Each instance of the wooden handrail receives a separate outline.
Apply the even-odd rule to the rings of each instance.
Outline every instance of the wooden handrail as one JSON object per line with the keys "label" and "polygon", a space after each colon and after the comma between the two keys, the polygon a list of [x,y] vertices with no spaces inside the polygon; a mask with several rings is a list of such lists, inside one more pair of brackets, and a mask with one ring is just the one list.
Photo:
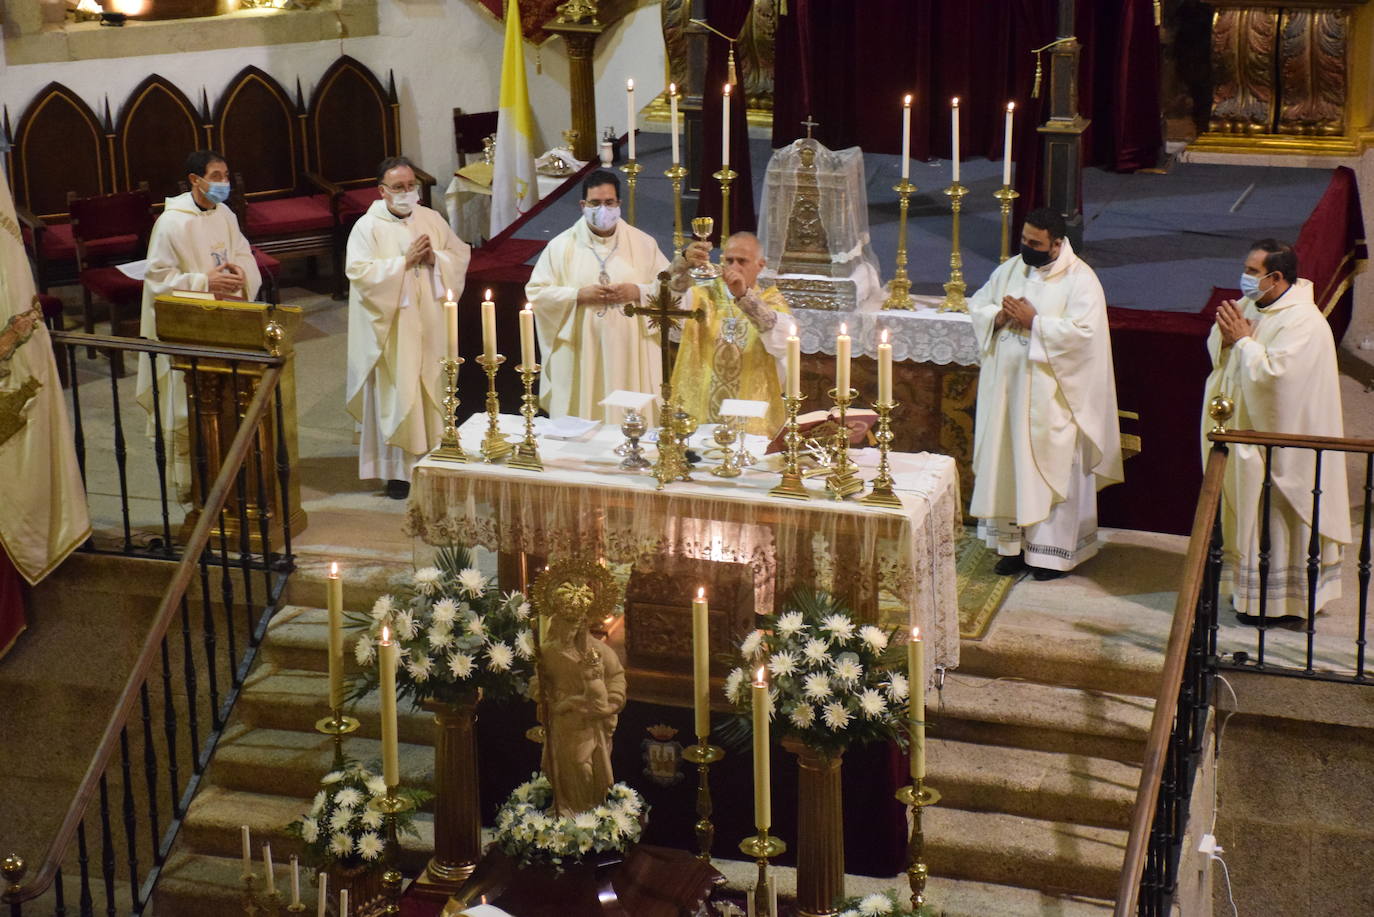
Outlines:
{"label": "wooden handrail", "polygon": [[1228,430],[1222,433],[1211,433],[1207,437],[1215,443],[1231,443],[1266,446],[1306,448],[1367,454],[1374,453],[1374,440],[1366,439],[1344,438],[1263,432],[1249,430]]}
{"label": "wooden handrail", "polygon": [[1213,528],[1220,500],[1227,454],[1224,447],[1214,446],[1209,456],[1195,515],[1165,656],[1161,685],[1156,697],[1136,802],[1132,815],[1114,913],[1118,917],[1130,917],[1135,910],[1171,732],[1177,709],[1178,696],[1196,615],[1196,608],[1203,582]]}
{"label": "wooden handrail", "polygon": [[159,355],[206,359],[218,359],[274,366],[282,366],[286,358],[259,351],[229,349],[187,344],[180,344],[142,338],[96,335],[77,332],[51,331],[48,336],[55,342],[74,346],[109,347],[123,351],[155,353]]}
{"label": "wooden handrail", "polygon": [[271,366],[263,372],[255,394],[225,455],[225,459],[204,503],[204,507],[188,541],[183,555],[163,596],[145,642],[121,693],[97,748],[40,868],[29,883],[21,885],[17,895],[7,891],[0,898],[11,905],[31,900],[49,888],[98,788],[99,782],[119,745],[120,737],[155,660],[160,652],[161,643],[183,598],[222,511],[239,470],[247,458],[259,425],[265,416],[280,379],[281,367]]}

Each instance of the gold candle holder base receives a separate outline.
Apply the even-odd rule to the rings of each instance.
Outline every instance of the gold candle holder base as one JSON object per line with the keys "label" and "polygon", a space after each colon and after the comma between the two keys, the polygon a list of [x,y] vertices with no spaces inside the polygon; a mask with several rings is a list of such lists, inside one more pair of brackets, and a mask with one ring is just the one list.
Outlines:
{"label": "gold candle holder base", "polygon": [[883,310],[911,310],[916,302],[910,294],[911,285],[907,271],[908,254],[907,245],[907,231],[909,198],[918,188],[905,178],[892,189],[898,193],[900,201],[899,234],[894,276],[889,285],[889,294],[883,304]]}
{"label": "gold candle holder base", "polygon": [[499,400],[496,388],[496,377],[498,369],[506,360],[504,355],[496,354],[490,362],[485,355],[479,356],[475,359],[486,373],[488,385],[485,404],[488,421],[487,429],[479,452],[486,463],[495,463],[504,459],[512,450],[512,445],[499,431]]}
{"label": "gold candle holder base", "polygon": [[673,196],[674,218],[673,246],[675,254],[680,256],[685,249],[686,239],[683,228],[682,203],[682,183],[689,171],[678,162],[663,173],[671,181]]}
{"label": "gold candle holder base", "polygon": [[709,766],[722,760],[725,754],[722,748],[708,743],[704,737],[699,736],[697,744],[685,748],[682,753],[683,759],[696,765],[698,770],[698,781],[696,801],[696,811],[698,819],[694,826],[698,847],[697,859],[710,863],[715,829],[711,819],[713,807],[709,784]]}
{"label": "gold candle holder base", "polygon": [[679,480],[691,480],[692,467],[688,461],[683,440],[695,427],[695,420],[680,410],[672,400],[672,391],[669,383],[663,383],[664,396],[657,443],[657,459],[651,472],[656,481],[656,490],[662,490],[667,483]]}
{"label": "gold candle holder base", "polygon": [[784,395],[783,399],[787,414],[785,425],[786,430],[782,477],[780,483],[770,490],[769,495],[782,498],[806,500],[811,498],[811,494],[804,486],[800,463],[802,438],[799,431],[798,416],[801,403],[805,400],[805,396],[791,397]]}
{"label": "gold candle holder base", "polygon": [[432,457],[439,460],[457,463],[465,463],[470,460],[462,447],[457,430],[456,419],[456,412],[460,402],[457,396],[457,375],[459,367],[466,361],[459,357],[454,359],[441,358],[440,362],[445,374],[445,388],[446,394],[443,400],[445,423],[440,445],[431,453]]}
{"label": "gold candle holder base", "polygon": [[351,734],[360,728],[360,721],[353,717],[342,714],[341,708],[334,708],[330,715],[317,721],[315,725],[316,731],[332,737],[334,748],[333,769],[340,769],[344,763],[344,758],[342,746],[344,736]]}
{"label": "gold candle holder base", "polygon": [[397,827],[397,815],[414,807],[410,801],[396,795],[396,785],[387,786],[386,794],[371,801],[369,805],[383,815],[385,845],[384,860],[386,867],[381,880],[382,890],[381,907],[373,911],[373,915],[386,915],[390,917],[401,914],[399,905],[404,878],[399,869],[400,848]]}
{"label": "gold candle holder base", "polygon": [[727,166],[714,173],[713,177],[720,183],[722,199],[720,246],[723,249],[730,234],[730,186],[734,179],[738,177],[738,173]]}
{"label": "gold candle holder base", "polygon": [[282,899],[280,893],[275,891],[257,890],[257,876],[251,873],[240,874],[243,887],[240,897],[241,906],[245,915],[253,917],[260,914],[269,917],[280,914],[282,907]]}
{"label": "gold candle holder base", "polygon": [[889,461],[889,454],[894,435],[891,431],[891,416],[898,402],[879,402],[874,404],[874,409],[878,413],[877,430],[875,437],[878,445],[880,458],[877,471],[870,493],[860,498],[859,502],[868,505],[901,508],[902,504],[894,489],[894,480],[892,476]]}
{"label": "gold candle holder base", "polygon": [[960,216],[963,197],[968,193],[968,189],[955,181],[943,191],[951,199],[952,227],[950,264],[950,279],[944,284],[945,296],[938,310],[944,312],[968,312],[965,295],[966,287],[962,272],[962,258],[960,248]]}
{"label": "gold candle holder base", "polygon": [[907,853],[907,874],[911,892],[911,906],[913,910],[918,910],[925,905],[925,888],[928,878],[928,869],[923,860],[924,848],[924,837],[922,825],[922,813],[924,808],[938,803],[941,797],[937,790],[925,786],[921,779],[912,784],[901,787],[895,794],[896,800],[912,808],[912,824]]}
{"label": "gold candle holder base", "polygon": [[635,159],[631,159],[619,169],[626,174],[627,196],[627,207],[628,223],[632,226],[636,225],[636,195],[637,177],[642,168]]}
{"label": "gold candle holder base", "polygon": [[1001,229],[999,252],[999,263],[1004,262],[1011,257],[1010,239],[1011,235],[1011,219],[1013,203],[1021,195],[1009,185],[1004,185],[992,194],[999,201]]}
{"label": "gold candle holder base", "polygon": [[521,412],[524,418],[524,435],[520,442],[514,446],[513,451],[507,462],[510,467],[536,471],[542,471],[544,466],[538,452],[537,442],[533,430],[534,426],[533,422],[537,409],[537,397],[533,392],[534,381],[542,367],[537,363],[532,366],[521,365],[516,367],[521,376],[523,386],[522,405]]}
{"label": "gold candle holder base", "polygon": [[307,909],[305,903],[296,903],[298,904],[289,905],[284,909],[289,913],[298,914],[305,913]]}
{"label": "gold candle holder base", "polygon": [[768,860],[782,854],[787,848],[785,842],[775,837],[770,836],[766,830],[760,830],[759,834],[745,838],[738,847],[742,853],[756,860],[758,871],[755,888],[752,893],[754,904],[753,912],[760,917],[779,917],[772,912],[770,897],[768,893]]}
{"label": "gold candle holder base", "polygon": [[834,436],[831,452],[832,456],[832,464],[830,472],[826,478],[826,489],[835,500],[842,500],[863,491],[864,484],[857,474],[857,467],[849,460],[849,438],[850,434],[846,419],[848,405],[858,394],[853,388],[841,394],[838,389],[831,389],[828,394],[834,402],[838,415],[838,429]]}

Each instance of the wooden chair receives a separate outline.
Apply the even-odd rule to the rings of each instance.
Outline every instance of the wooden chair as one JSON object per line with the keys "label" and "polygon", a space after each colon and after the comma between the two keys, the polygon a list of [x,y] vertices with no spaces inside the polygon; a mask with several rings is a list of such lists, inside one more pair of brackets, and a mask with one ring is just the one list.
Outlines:
{"label": "wooden chair", "polygon": [[495,111],[475,113],[466,113],[456,107],[453,111],[453,120],[456,150],[460,169],[467,165],[467,156],[483,153],[485,138],[497,133],[499,112]]}
{"label": "wooden chair", "polygon": [[132,190],[147,186],[154,208],[160,212],[165,198],[179,194],[185,178],[183,168],[189,153],[208,146],[211,138],[207,115],[196,108],[182,91],[159,75],[150,75],[133,90],[121,109],[115,134],[115,160],[119,190]]}
{"label": "wooden chair", "polygon": [[[150,195],[145,186],[138,190],[86,198],[71,198],[68,203],[80,281],[83,291],[83,314],[84,332],[94,333],[95,321],[92,311],[92,296],[108,303],[111,333],[115,335],[138,336],[143,286],[143,282],[127,276],[114,265],[115,261],[127,261],[127,257],[101,254],[98,246],[107,240],[133,238],[137,257],[145,256],[154,218]],[[122,353],[111,350],[112,372],[123,375]]]}

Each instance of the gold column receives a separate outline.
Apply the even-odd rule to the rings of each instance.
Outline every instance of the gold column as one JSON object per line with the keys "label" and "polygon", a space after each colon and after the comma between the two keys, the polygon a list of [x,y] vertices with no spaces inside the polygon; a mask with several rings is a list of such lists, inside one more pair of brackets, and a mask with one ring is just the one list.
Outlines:
{"label": "gold column", "polygon": [[473,696],[453,703],[427,702],[424,707],[435,715],[435,782],[434,835],[435,851],[425,870],[415,882],[416,894],[433,899],[446,899],[457,891],[473,872],[482,855],[480,807],[475,729],[477,697]]}
{"label": "gold column", "polygon": [[799,767],[797,857],[797,906],[802,917],[828,917],[838,913],[834,902],[844,896],[844,853],[841,755],[827,756],[801,741],[791,737],[782,739],[783,747],[797,755]]}

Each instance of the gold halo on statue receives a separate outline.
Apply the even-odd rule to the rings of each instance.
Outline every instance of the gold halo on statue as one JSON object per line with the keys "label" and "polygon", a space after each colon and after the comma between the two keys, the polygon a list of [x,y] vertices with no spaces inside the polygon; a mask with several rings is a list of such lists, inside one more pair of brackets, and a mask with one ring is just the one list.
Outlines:
{"label": "gold halo on statue", "polygon": [[604,620],[614,614],[618,603],[619,591],[614,576],[604,565],[589,557],[576,557],[570,559],[554,562],[538,575],[531,591],[531,599],[535,609],[541,615],[563,618],[579,618],[588,625]]}

